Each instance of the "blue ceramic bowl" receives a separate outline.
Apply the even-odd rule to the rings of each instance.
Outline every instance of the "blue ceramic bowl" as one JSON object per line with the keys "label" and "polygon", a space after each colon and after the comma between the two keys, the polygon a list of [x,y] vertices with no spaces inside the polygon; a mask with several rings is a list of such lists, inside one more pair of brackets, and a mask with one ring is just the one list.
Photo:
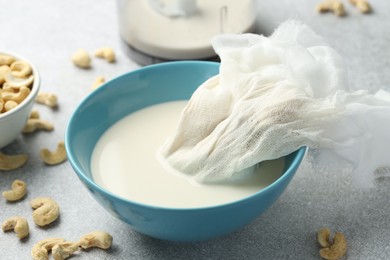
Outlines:
{"label": "blue ceramic bowl", "polygon": [[151,206],[122,198],[106,190],[95,183],[92,177],[90,164],[92,151],[100,136],[112,125],[126,115],[142,108],[158,103],[177,100],[189,99],[196,88],[203,82],[219,72],[219,63],[207,62],[184,61],[182,62],[173,62],[149,66],[140,69],[120,76],[106,83],[87,97],[78,107],[72,116],[66,131],[66,148],[70,163],[81,181],[103,207],[113,215],[129,224],[135,230],[149,236],[165,240],[184,242],[206,240],[230,233],[244,226],[256,218],[273,204],[285,189],[298,168],[304,156],[306,148],[302,148],[286,157],[285,173],[272,184],[253,195],[235,202],[209,207],[181,209]]}

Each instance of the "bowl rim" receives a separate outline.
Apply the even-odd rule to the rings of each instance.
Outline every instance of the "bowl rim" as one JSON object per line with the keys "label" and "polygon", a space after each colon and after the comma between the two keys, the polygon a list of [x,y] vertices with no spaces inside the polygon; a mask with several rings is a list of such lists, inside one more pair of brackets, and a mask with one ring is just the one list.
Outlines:
{"label": "bowl rim", "polygon": [[0,121],[13,116],[16,113],[22,109],[34,99],[35,99],[39,91],[40,87],[40,77],[39,72],[36,66],[28,59],[27,59],[23,56],[13,52],[8,51],[0,50],[0,54],[4,54],[9,55],[14,57],[18,60],[26,61],[31,67],[32,69],[32,73],[34,77],[33,84],[31,88],[31,91],[25,99],[13,109],[4,113],[0,114]]}
{"label": "bowl rim", "polygon": [[93,92],[88,95],[81,101],[72,114],[68,123],[65,134],[65,146],[68,156],[68,160],[78,177],[91,189],[110,198],[109,200],[116,200],[126,204],[132,204],[132,205],[153,210],[176,211],[184,212],[204,210],[214,210],[223,207],[228,207],[237,204],[239,204],[244,201],[248,201],[256,197],[273,189],[286,179],[293,176],[304,157],[308,149],[305,145],[295,151],[296,153],[289,167],[284,171],[282,175],[273,182],[259,191],[240,199],[225,203],[215,205],[195,207],[175,207],[152,205],[132,200],[119,196],[99,185],[93,180],[92,176],[88,177],[83,171],[81,166],[76,162],[71,143],[70,130],[74,123],[75,119],[74,117],[83,107],[87,103],[100,91],[102,91],[113,82],[127,76],[140,73],[142,71],[153,70],[162,67],[172,67],[185,65],[190,66],[197,64],[198,65],[218,65],[221,63],[209,61],[175,61],[171,62],[150,65],[143,67],[134,70],[120,75],[106,82]]}

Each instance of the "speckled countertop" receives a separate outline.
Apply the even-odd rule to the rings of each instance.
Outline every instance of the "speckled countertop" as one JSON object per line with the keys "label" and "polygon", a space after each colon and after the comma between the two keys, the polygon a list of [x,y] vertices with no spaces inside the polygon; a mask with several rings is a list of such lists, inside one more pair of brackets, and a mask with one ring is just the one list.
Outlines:
{"label": "speckled countertop", "polygon": [[[118,31],[115,1],[97,0],[69,1],[51,0],[0,0],[0,50],[8,50],[26,56],[38,66],[42,80],[42,91],[55,92],[59,97],[59,109],[54,111],[46,107],[35,105],[42,117],[54,123],[55,131],[50,133],[42,132],[27,136],[21,136],[2,151],[9,153],[27,152],[30,156],[28,163],[21,169],[9,172],[0,172],[0,191],[6,190],[15,178],[24,179],[29,185],[28,195],[24,200],[16,203],[6,203],[4,199],[0,199],[0,222],[11,215],[25,215],[30,222],[31,234],[27,240],[20,242],[13,233],[0,233],[0,259],[29,259],[31,247],[39,240],[49,237],[62,237],[76,241],[82,234],[98,229],[109,231],[115,237],[111,250],[93,250],[76,255],[71,259],[319,259],[318,248],[315,237],[316,232],[322,225],[344,232],[349,242],[347,259],[390,259],[390,181],[384,177],[373,189],[363,190],[353,184],[350,174],[341,172],[329,162],[329,170],[319,173],[306,160],[288,188],[276,203],[264,214],[243,229],[227,236],[207,242],[180,244],[157,240],[136,233],[125,224],[108,214],[89,194],[79,181],[68,163],[53,167],[44,166],[38,158],[38,151],[63,139],[67,123],[77,104],[91,91],[90,86],[97,76],[103,75],[108,79],[140,67],[126,56],[120,45]],[[349,71],[351,88],[375,90],[381,88],[390,89],[390,1],[370,0],[375,11],[370,15],[362,15],[345,0],[348,16],[339,18],[329,14],[321,16],[315,12],[316,1],[296,0],[264,1],[257,1],[257,23],[259,31],[268,35],[283,21],[290,18],[301,19],[321,35],[345,58]],[[61,218],[48,228],[39,228],[32,223],[29,201],[36,196],[51,196],[61,205]],[[118,61],[115,65],[94,59],[92,70],[79,70],[70,61],[70,55],[80,47],[92,52],[101,46],[111,46],[117,50]]]}

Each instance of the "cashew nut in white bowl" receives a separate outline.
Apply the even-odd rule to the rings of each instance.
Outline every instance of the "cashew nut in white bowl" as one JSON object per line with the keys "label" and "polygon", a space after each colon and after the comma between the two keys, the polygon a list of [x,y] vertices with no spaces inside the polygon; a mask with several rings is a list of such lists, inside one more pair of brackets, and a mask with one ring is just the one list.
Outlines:
{"label": "cashew nut in white bowl", "polygon": [[81,248],[85,249],[93,247],[97,247],[102,249],[106,249],[110,248],[112,244],[113,238],[109,233],[102,231],[95,231],[87,234],[81,237],[78,243]]}
{"label": "cashew nut in white bowl", "polygon": [[7,65],[1,65],[0,68],[0,84],[3,84],[5,81],[5,76],[11,72],[11,70],[9,66]]}
{"label": "cashew nut in white bowl", "polygon": [[1,53],[0,54],[0,66],[5,65],[10,65],[15,61],[15,57],[12,55]]}
{"label": "cashew nut in white bowl", "polygon": [[0,152],[0,170],[4,170],[4,171],[17,169],[18,168],[22,166],[26,163],[28,159],[28,155],[24,154],[14,155],[8,155]]}
{"label": "cashew nut in white bowl", "polygon": [[[4,76],[4,82],[0,83],[0,87],[3,86],[2,96],[3,108],[6,101],[3,99],[5,95],[7,100],[12,100],[18,103],[18,106],[8,111],[0,110],[0,149],[6,146],[19,136],[24,126],[35,103],[35,99],[40,87],[40,78],[36,66],[26,59],[16,54],[0,51],[0,64],[1,63],[0,67],[5,66],[9,67],[8,71]],[[10,65],[14,62],[21,60],[26,62],[32,67],[32,74],[24,78],[15,77],[11,72]],[[24,89],[18,94],[13,93],[13,95],[5,94],[8,92],[18,92],[23,87],[29,88],[29,94],[26,96],[28,90]],[[24,100],[18,98],[23,96],[25,96]],[[19,100],[14,100],[11,96],[15,97]],[[4,60],[2,64],[1,60]]]}
{"label": "cashew nut in white bowl", "polygon": [[102,58],[111,63],[115,62],[116,59],[114,50],[113,49],[108,47],[104,47],[104,48],[97,49],[95,52],[95,57]]}
{"label": "cashew nut in white bowl", "polygon": [[14,92],[12,93],[18,92],[20,87],[14,87],[10,85],[6,82],[4,82],[2,88],[3,92]]}
{"label": "cashew nut in white bowl", "polygon": [[14,231],[19,239],[22,239],[29,235],[29,226],[27,220],[23,217],[22,217],[17,216],[6,219],[3,223],[2,226],[3,231],[6,232],[4,231],[14,230]]}
{"label": "cashew nut in white bowl", "polygon": [[5,111],[9,111],[17,107],[18,103],[12,100],[8,100],[10,101],[6,101],[4,105],[4,109]]}
{"label": "cashew nut in white bowl", "polygon": [[9,92],[4,92],[2,93],[2,97],[4,101],[13,101],[19,104],[29,95],[30,91],[30,90],[28,87],[22,86],[17,93]]}
{"label": "cashew nut in white bowl", "polygon": [[25,61],[19,60],[14,62],[10,65],[10,66],[12,73],[13,76],[21,78],[29,76],[32,74],[32,69],[30,65]]}
{"label": "cashew nut in white bowl", "polygon": [[34,245],[31,251],[31,255],[34,260],[48,260],[49,258],[48,254],[49,252],[55,245],[66,242],[65,239],[61,238],[49,238],[40,241]]}
{"label": "cashew nut in white bowl", "polygon": [[56,165],[61,163],[65,161],[67,158],[64,142],[63,143],[62,141],[57,144],[57,148],[56,150],[52,152],[45,148],[40,151],[40,157],[46,164],[51,165]]}
{"label": "cashew nut in white bowl", "polygon": [[2,194],[4,198],[8,201],[17,201],[21,199],[26,195],[27,191],[27,186],[25,182],[17,179],[15,180],[14,180],[11,186],[11,190],[5,191]]}
{"label": "cashew nut in white bowl", "polygon": [[47,197],[39,197],[34,199],[30,202],[31,208],[35,209],[32,214],[33,220],[38,226],[44,226],[49,224],[55,221],[58,217],[60,212],[58,204],[52,199]]}
{"label": "cashew nut in white bowl", "polygon": [[11,73],[9,73],[5,75],[5,82],[10,86],[14,88],[19,88],[23,86],[29,86],[33,83],[34,79],[34,78],[33,74],[26,78],[20,78],[15,76]]}
{"label": "cashew nut in white bowl", "polygon": [[79,49],[73,54],[71,58],[73,63],[77,66],[81,68],[87,69],[91,67],[91,60],[89,55],[87,51],[83,49]]}
{"label": "cashew nut in white bowl", "polygon": [[36,98],[36,102],[40,104],[46,105],[47,106],[53,108],[57,107],[58,104],[57,97],[55,94],[46,92],[39,92]]}

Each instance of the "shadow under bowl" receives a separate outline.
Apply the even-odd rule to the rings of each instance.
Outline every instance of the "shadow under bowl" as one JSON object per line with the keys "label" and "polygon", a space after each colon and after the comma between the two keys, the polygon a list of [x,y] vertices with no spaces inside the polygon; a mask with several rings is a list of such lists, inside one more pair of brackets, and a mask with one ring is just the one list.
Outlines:
{"label": "shadow under bowl", "polygon": [[199,61],[181,61],[148,66],[118,77],[106,83],[87,97],[77,108],[71,118],[66,133],[65,143],[69,161],[80,180],[85,185],[92,195],[108,212],[127,223],[135,230],[143,234],[160,239],[179,242],[189,242],[207,240],[230,233],[241,228],[256,218],[273,204],[285,189],[298,168],[307,148],[303,147],[285,157],[285,170],[281,177],[270,185],[255,194],[234,202],[215,206],[198,208],[172,208],[151,206],[122,198],[96,184],[92,178],[91,167],[91,157],[95,144],[104,132],[119,120],[131,113],[140,109],[156,104],[171,101],[189,99],[199,85],[219,72],[219,63]]}

